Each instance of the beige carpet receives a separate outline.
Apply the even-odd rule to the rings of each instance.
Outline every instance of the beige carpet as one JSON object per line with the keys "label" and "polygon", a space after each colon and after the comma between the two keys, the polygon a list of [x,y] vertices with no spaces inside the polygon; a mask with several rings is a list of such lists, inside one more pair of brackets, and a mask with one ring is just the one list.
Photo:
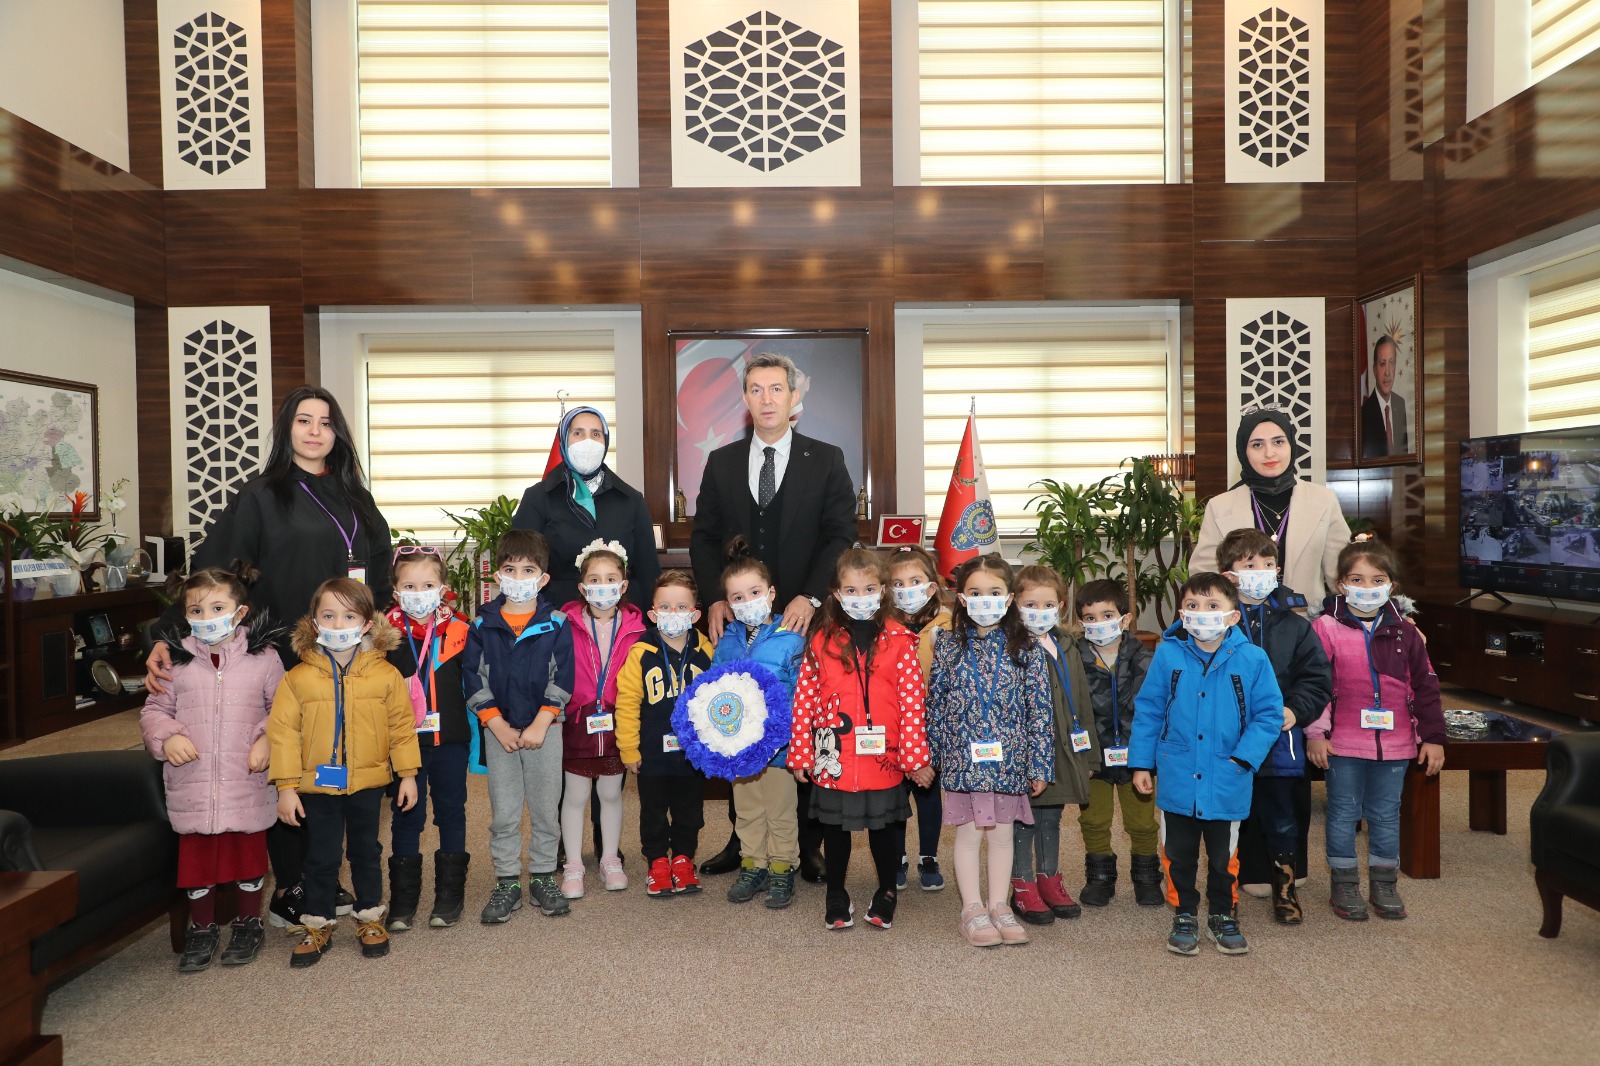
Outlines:
{"label": "beige carpet", "polygon": [[[471,780],[472,866],[467,920],[450,930],[423,929],[397,937],[387,960],[362,960],[347,924],[319,967],[291,973],[288,938],[277,932],[251,967],[178,976],[163,926],[50,994],[44,1031],[64,1034],[68,1063],[400,1063],[851,1062],[1455,1062],[1600,1062],[1600,914],[1570,903],[1560,939],[1538,938],[1539,908],[1528,862],[1527,813],[1543,774],[1511,774],[1509,836],[1467,830],[1465,774],[1446,773],[1443,791],[1443,879],[1401,882],[1412,917],[1404,922],[1342,923],[1325,907],[1326,875],[1314,865],[1308,924],[1295,930],[1275,926],[1265,901],[1245,899],[1241,916],[1253,950],[1247,957],[1178,958],[1163,949],[1168,912],[1134,906],[1125,879],[1113,906],[1035,932],[1031,946],[978,951],[960,942],[954,886],[936,895],[907,890],[893,930],[824,931],[820,887],[802,885],[796,905],[783,913],[725,903],[727,877],[707,879],[710,891],[692,899],[649,900],[638,879],[636,793],[629,789],[623,836],[635,885],[623,893],[591,892],[566,918],[548,919],[524,908],[504,927],[483,927],[474,919],[492,881],[484,834],[488,806],[481,777]],[[131,713],[6,751],[1,757],[137,744],[136,713]],[[850,886],[860,909],[870,897],[870,862],[861,836]],[[1063,862],[1074,890],[1081,882],[1081,840],[1064,831]],[[721,805],[711,805],[704,840],[714,851],[726,829]],[[1312,854],[1320,855],[1320,785]]]}

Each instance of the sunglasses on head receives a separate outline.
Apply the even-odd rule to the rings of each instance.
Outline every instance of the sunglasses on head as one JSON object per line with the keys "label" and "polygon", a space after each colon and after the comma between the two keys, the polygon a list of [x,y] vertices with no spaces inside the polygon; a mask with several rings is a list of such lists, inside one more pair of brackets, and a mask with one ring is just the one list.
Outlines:
{"label": "sunglasses on head", "polygon": [[431,555],[443,559],[442,552],[437,547],[426,545],[400,545],[394,551],[391,562],[396,562],[405,557],[415,555]]}

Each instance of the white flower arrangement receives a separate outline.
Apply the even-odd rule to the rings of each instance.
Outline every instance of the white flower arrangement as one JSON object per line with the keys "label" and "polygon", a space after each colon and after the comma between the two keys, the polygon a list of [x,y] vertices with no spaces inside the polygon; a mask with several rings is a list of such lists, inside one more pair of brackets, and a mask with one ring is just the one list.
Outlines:
{"label": "white flower arrangement", "polygon": [[619,542],[596,539],[584,547],[576,557],[575,562],[577,569],[581,574],[586,558],[597,551],[606,551],[617,555],[623,562],[625,569],[628,564],[628,554]]}

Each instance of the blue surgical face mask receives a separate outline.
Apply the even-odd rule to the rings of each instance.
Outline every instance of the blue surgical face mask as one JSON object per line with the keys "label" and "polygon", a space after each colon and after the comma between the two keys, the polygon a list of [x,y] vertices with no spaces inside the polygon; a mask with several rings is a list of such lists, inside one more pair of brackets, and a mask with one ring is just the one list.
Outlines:
{"label": "blue surgical face mask", "polygon": [[612,584],[585,584],[580,586],[580,590],[590,606],[598,610],[605,610],[616,606],[620,601],[622,594],[622,583]]}
{"label": "blue surgical face mask", "polygon": [[866,621],[872,619],[878,612],[881,606],[881,594],[861,595],[849,595],[839,594],[838,599],[845,613],[852,619],[859,621]]}
{"label": "blue surgical face mask", "polygon": [[1123,631],[1122,620],[1118,619],[1084,623],[1084,634],[1086,639],[1098,646],[1106,646],[1119,639]]}
{"label": "blue surgical face mask", "polygon": [[536,576],[527,578],[511,577],[501,574],[496,577],[498,586],[508,601],[516,603],[525,603],[535,599],[539,591],[540,578]]}
{"label": "blue surgical face mask", "polygon": [[425,620],[436,612],[442,601],[442,589],[436,589],[398,591],[397,595],[402,611],[411,618],[421,621]]}
{"label": "blue surgical face mask", "polygon": [[228,615],[206,619],[191,619],[189,622],[192,634],[209,646],[225,642],[235,631],[238,608]]}
{"label": "blue surgical face mask", "polygon": [[1182,612],[1183,627],[1193,639],[1201,641],[1210,641],[1222,637],[1230,627],[1227,618],[1231,611],[1194,611],[1186,610]]}
{"label": "blue surgical face mask", "polygon": [[332,651],[343,651],[360,644],[363,634],[363,627],[359,626],[347,629],[326,627],[318,624],[318,643]]}
{"label": "blue surgical face mask", "polygon": [[961,599],[969,617],[974,624],[981,627],[989,627],[997,624],[1004,618],[1009,606],[1009,596],[973,596],[963,595]]}
{"label": "blue surgical face mask", "polygon": [[1272,569],[1235,570],[1236,583],[1240,593],[1253,599],[1263,600],[1279,586],[1277,571]]}
{"label": "blue surgical face mask", "polygon": [[658,611],[656,613],[656,624],[660,632],[668,638],[676,638],[687,633],[693,624],[692,617],[693,611]]}
{"label": "blue surgical face mask", "polygon": [[771,619],[771,597],[763,597],[731,605],[736,620],[749,627],[756,628],[763,626]]}
{"label": "blue surgical face mask", "polygon": [[921,610],[929,601],[932,597],[933,584],[930,582],[919,585],[893,588],[893,593],[895,604],[899,609],[908,614],[914,614]]}
{"label": "blue surgical face mask", "polygon": [[1019,610],[1025,626],[1032,635],[1041,636],[1053,630],[1059,622],[1059,607],[1041,608],[1020,607]]}
{"label": "blue surgical face mask", "polygon": [[1345,586],[1344,593],[1347,601],[1354,609],[1365,612],[1371,612],[1379,610],[1389,602],[1393,587],[1388,584],[1377,586]]}

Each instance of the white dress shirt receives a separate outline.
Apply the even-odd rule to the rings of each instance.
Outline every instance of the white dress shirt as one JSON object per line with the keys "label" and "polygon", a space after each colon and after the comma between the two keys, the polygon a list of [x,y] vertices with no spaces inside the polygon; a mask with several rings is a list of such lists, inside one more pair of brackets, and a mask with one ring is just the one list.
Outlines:
{"label": "white dress shirt", "polygon": [[[752,433],[751,439],[748,470],[749,478],[749,487],[752,499],[759,502],[760,473],[765,460],[764,448],[768,446],[758,435]],[[771,446],[775,448],[774,463],[775,481],[774,479],[774,492],[781,488],[789,457],[793,435],[792,426],[783,436]]]}

